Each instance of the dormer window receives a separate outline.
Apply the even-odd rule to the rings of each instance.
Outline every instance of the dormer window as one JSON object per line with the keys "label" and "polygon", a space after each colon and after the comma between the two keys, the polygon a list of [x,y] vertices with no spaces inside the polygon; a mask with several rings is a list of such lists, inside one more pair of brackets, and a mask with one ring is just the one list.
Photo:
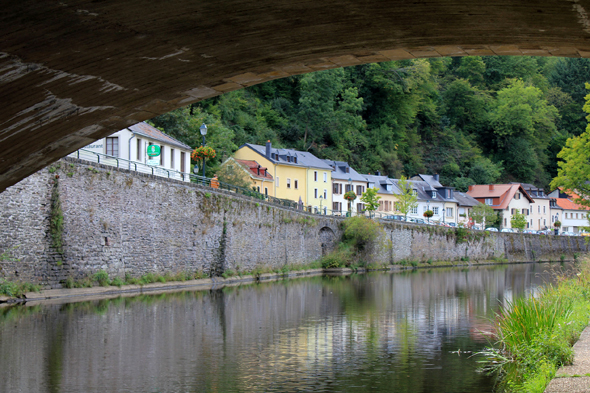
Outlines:
{"label": "dormer window", "polygon": [[293,158],[295,164],[296,162],[297,164],[297,156],[296,156]]}
{"label": "dormer window", "polygon": [[436,199],[437,194],[436,191],[432,191],[432,193],[431,194],[433,199]]}
{"label": "dormer window", "polygon": [[392,191],[392,187],[391,184],[387,184],[386,186],[386,190],[388,191]]}
{"label": "dormer window", "polygon": [[418,194],[417,189],[413,189],[412,192],[414,196],[417,196]]}
{"label": "dormer window", "polygon": [[373,182],[369,182],[368,185],[369,188],[375,188],[375,183]]}

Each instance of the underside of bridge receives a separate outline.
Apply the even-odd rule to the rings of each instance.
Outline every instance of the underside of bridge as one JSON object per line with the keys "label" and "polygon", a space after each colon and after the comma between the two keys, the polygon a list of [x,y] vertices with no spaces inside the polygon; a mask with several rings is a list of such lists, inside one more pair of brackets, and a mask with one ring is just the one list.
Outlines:
{"label": "underside of bridge", "polygon": [[286,76],[357,64],[413,58],[478,55],[528,55],[590,57],[590,0],[545,0],[540,2],[519,0],[442,0],[420,1],[388,0],[94,0],[28,0],[6,2],[0,14],[0,191],[74,150],[129,125],[189,104],[233,90]]}

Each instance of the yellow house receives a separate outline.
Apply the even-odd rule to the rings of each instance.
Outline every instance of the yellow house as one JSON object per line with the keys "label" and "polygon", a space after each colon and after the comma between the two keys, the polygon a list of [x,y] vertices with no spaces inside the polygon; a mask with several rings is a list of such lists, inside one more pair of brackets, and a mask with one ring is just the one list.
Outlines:
{"label": "yellow house", "polygon": [[388,214],[396,214],[396,203],[398,200],[396,195],[400,193],[399,189],[392,179],[381,175],[378,171],[376,175],[363,175],[366,179],[368,188],[378,188],[377,195],[380,197],[379,204],[377,211],[387,215]]}
{"label": "yellow house", "polygon": [[252,187],[262,194],[269,196],[275,196],[273,182],[274,184],[274,178],[269,172],[268,168],[261,165],[256,160],[242,160],[229,157],[221,166],[221,168],[231,167],[230,172],[234,167],[236,171],[240,171],[236,176],[246,176],[250,179]]}
{"label": "yellow house", "polygon": [[332,198],[331,175],[332,167],[310,153],[288,149],[280,149],[272,148],[271,142],[267,142],[266,146],[250,144],[245,144],[236,151],[234,158],[238,160],[254,160],[266,169],[274,178],[272,195],[278,198],[291,200],[297,202],[301,200],[304,205],[316,208],[325,208],[329,209]]}

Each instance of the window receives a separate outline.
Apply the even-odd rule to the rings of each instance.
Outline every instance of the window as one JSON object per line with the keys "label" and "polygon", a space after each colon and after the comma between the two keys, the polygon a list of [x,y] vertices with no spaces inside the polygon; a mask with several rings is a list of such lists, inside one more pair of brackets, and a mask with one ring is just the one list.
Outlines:
{"label": "window", "polygon": [[115,157],[119,157],[119,150],[118,137],[107,137],[106,140],[106,154]]}
{"label": "window", "polygon": [[546,213],[546,209],[545,211],[546,207],[544,205],[543,208],[543,213]]}
{"label": "window", "polygon": [[180,171],[182,172],[186,172],[185,169],[185,152],[181,152],[180,155]]}
{"label": "window", "polygon": [[378,202],[379,204],[378,211],[383,211],[384,209],[384,205],[383,201],[379,200]]}
{"label": "window", "polygon": [[357,212],[363,212],[364,210],[364,204],[360,203],[358,203],[357,206]]}
{"label": "window", "polygon": [[289,178],[287,178],[286,183],[287,188],[291,188],[291,179]]}
{"label": "window", "polygon": [[436,199],[437,195],[436,191],[432,191],[432,198],[435,199]]}
{"label": "window", "polygon": [[277,175],[276,180],[276,187],[278,188],[280,186],[279,182],[279,178]]}
{"label": "window", "polygon": [[547,226],[546,225],[546,219],[543,219],[543,225]]}
{"label": "window", "polygon": [[327,172],[325,172],[323,173],[324,181],[325,182],[327,182]]}
{"label": "window", "polygon": [[513,207],[511,210],[511,215],[514,215],[515,214],[515,210]]}
{"label": "window", "polygon": [[260,188],[261,187],[257,186],[257,192],[260,193]]}
{"label": "window", "polygon": [[356,194],[360,196],[361,195],[364,193],[365,186],[357,185],[356,190]]}
{"label": "window", "polygon": [[137,141],[137,147],[136,160],[140,162],[142,159],[142,140],[138,138]]}
{"label": "window", "polygon": [[265,187],[265,195],[268,196],[268,189],[269,188]]}
{"label": "window", "polygon": [[325,201],[326,199],[327,201],[327,189],[324,189],[323,197]]}
{"label": "window", "polygon": [[318,182],[317,181],[318,177],[317,175],[318,175],[317,171],[314,171],[314,181]]}
{"label": "window", "polygon": [[333,194],[335,195],[339,194],[339,188],[340,184],[338,183],[333,183]]}
{"label": "window", "polygon": [[294,188],[297,189],[298,189],[298,181],[296,178],[294,181]]}
{"label": "window", "polygon": [[432,210],[434,214],[434,215],[438,215],[439,213],[439,208],[437,207],[433,207]]}
{"label": "window", "polygon": [[423,206],[423,213],[427,211],[428,210],[427,206]]}
{"label": "window", "polygon": [[317,200],[318,196],[318,190],[316,187],[314,190],[314,198],[316,198]]}
{"label": "window", "polygon": [[485,204],[489,206],[493,205],[493,198],[485,198]]}
{"label": "window", "polygon": [[164,166],[164,146],[160,145],[160,166]]}
{"label": "window", "polygon": [[453,217],[453,208],[447,208],[446,211],[446,216],[449,217]]}
{"label": "window", "polygon": [[171,169],[175,169],[175,162],[174,158],[175,154],[175,150],[174,149],[170,149],[170,167]]}
{"label": "window", "polygon": [[333,205],[332,210],[336,211],[340,211],[341,209],[341,202],[333,202]]}
{"label": "window", "polygon": [[416,189],[413,189],[412,192],[414,196],[417,196],[418,194]]}
{"label": "window", "polygon": [[521,195],[520,193],[516,193],[514,197],[514,199],[518,199],[516,200],[520,199]]}
{"label": "window", "polygon": [[352,185],[348,184],[345,187],[345,192],[351,191],[353,187]]}
{"label": "window", "polygon": [[538,213],[540,213],[540,209],[541,207],[539,204],[538,206]]}
{"label": "window", "polygon": [[411,210],[411,214],[415,215],[418,214],[418,207],[416,206],[417,207],[413,207]]}

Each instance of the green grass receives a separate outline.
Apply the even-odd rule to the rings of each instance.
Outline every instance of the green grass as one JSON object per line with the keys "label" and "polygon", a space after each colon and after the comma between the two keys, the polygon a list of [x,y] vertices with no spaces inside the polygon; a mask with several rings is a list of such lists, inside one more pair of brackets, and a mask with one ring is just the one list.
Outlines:
{"label": "green grass", "polygon": [[495,316],[495,345],[486,349],[482,354],[486,356],[487,370],[498,372],[500,379],[500,387],[508,392],[543,392],[549,382],[554,376],[557,369],[563,365],[570,364],[573,359],[573,345],[581,332],[587,325],[590,312],[590,272],[587,261],[578,274],[572,278],[559,277],[557,285],[548,285],[538,297],[520,298],[506,304]]}
{"label": "green grass", "polygon": [[0,295],[18,298],[22,297],[26,292],[36,292],[40,291],[41,287],[40,286],[25,282],[17,282],[9,281],[0,278]]}

